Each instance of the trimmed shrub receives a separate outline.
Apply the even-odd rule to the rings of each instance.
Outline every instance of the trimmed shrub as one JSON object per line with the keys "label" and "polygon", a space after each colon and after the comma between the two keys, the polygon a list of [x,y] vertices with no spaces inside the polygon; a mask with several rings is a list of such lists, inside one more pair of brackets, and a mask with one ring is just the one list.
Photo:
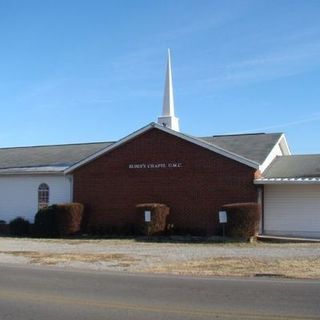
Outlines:
{"label": "trimmed shrub", "polygon": [[79,203],[72,203],[68,204],[63,204],[57,205],[58,209],[56,212],[56,224],[58,236],[68,236],[73,235],[81,231],[81,225],[83,217],[83,213],[84,209],[83,205]]}
{"label": "trimmed shrub", "polygon": [[[140,204],[136,206],[137,213],[138,229],[141,233],[148,236],[153,235],[160,235],[166,232],[167,223],[166,221],[167,217],[170,212],[170,208],[164,204],[152,203],[146,203],[144,204]],[[145,222],[145,211],[150,211],[151,215],[151,222]]]}
{"label": "trimmed shrub", "polygon": [[9,231],[10,235],[17,236],[28,236],[29,234],[30,222],[27,220],[21,217],[17,217],[9,222]]}
{"label": "trimmed shrub", "polygon": [[35,216],[34,233],[35,236],[46,237],[61,237],[73,235],[81,231],[81,224],[83,216],[83,205],[78,203],[71,203],[67,204],[52,205],[46,208],[39,210]]}
{"label": "trimmed shrub", "polygon": [[9,233],[9,225],[5,222],[7,221],[1,220],[0,221],[0,235],[8,235]]}
{"label": "trimmed shrub", "polygon": [[56,211],[58,210],[58,206],[57,205],[53,205],[48,207],[41,209],[37,212],[35,216],[34,227],[34,235],[40,237],[56,237],[58,233],[57,231],[56,222]]}
{"label": "trimmed shrub", "polygon": [[226,204],[221,209],[227,211],[228,217],[227,215],[226,234],[227,236],[235,238],[249,239],[256,236],[259,230],[259,226],[261,214],[261,206],[256,203],[251,202],[247,203],[242,203]]}

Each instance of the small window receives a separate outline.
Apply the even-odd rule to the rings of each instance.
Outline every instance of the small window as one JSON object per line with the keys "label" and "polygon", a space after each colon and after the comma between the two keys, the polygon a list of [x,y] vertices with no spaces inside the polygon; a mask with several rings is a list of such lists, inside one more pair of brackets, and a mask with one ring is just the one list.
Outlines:
{"label": "small window", "polygon": [[38,209],[41,209],[47,207],[49,203],[49,187],[47,184],[43,183],[39,185],[38,190]]}

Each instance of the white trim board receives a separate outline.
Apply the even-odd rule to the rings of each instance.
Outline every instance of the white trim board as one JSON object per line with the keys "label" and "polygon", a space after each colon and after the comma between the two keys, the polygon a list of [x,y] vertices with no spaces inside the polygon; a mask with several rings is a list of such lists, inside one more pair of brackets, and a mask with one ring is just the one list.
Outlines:
{"label": "white trim board", "polygon": [[313,177],[315,178],[309,177],[311,178],[262,178],[256,179],[254,180],[254,184],[259,185],[267,185],[284,184],[288,185],[289,184],[320,184],[320,178],[318,177]]}
{"label": "white trim board", "polygon": [[69,167],[63,166],[64,167],[58,166],[52,166],[48,167],[44,166],[41,166],[37,167],[30,167],[12,168],[0,169],[0,176],[3,175],[19,175],[38,174],[58,174],[58,175],[64,174],[64,170],[65,170]]}
{"label": "white trim board", "polygon": [[268,155],[265,159],[263,163],[260,165],[259,169],[261,173],[263,173],[277,156],[287,155],[291,155],[291,153],[284,134],[282,133],[280,137]]}

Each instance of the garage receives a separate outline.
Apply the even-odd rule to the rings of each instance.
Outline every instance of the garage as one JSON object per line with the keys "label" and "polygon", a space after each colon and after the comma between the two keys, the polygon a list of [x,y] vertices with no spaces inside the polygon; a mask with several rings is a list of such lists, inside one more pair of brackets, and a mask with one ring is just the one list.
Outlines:
{"label": "garage", "polygon": [[255,180],[256,184],[264,185],[263,215],[262,228],[263,234],[267,235],[288,236],[315,238],[320,238],[320,155],[298,155],[294,156],[285,156],[277,157],[265,171],[260,179]]}
{"label": "garage", "polygon": [[271,235],[285,235],[290,236],[313,237],[320,238],[320,185],[313,185],[265,185],[264,200],[264,233]]}

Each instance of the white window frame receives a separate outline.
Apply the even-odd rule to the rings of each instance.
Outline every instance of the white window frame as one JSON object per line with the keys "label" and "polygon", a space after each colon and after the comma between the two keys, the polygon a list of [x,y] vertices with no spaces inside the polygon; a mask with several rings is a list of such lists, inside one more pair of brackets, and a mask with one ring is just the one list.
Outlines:
{"label": "white window frame", "polygon": [[50,195],[50,190],[49,185],[45,183],[41,183],[38,188],[38,209],[42,209],[48,207],[49,203]]}

